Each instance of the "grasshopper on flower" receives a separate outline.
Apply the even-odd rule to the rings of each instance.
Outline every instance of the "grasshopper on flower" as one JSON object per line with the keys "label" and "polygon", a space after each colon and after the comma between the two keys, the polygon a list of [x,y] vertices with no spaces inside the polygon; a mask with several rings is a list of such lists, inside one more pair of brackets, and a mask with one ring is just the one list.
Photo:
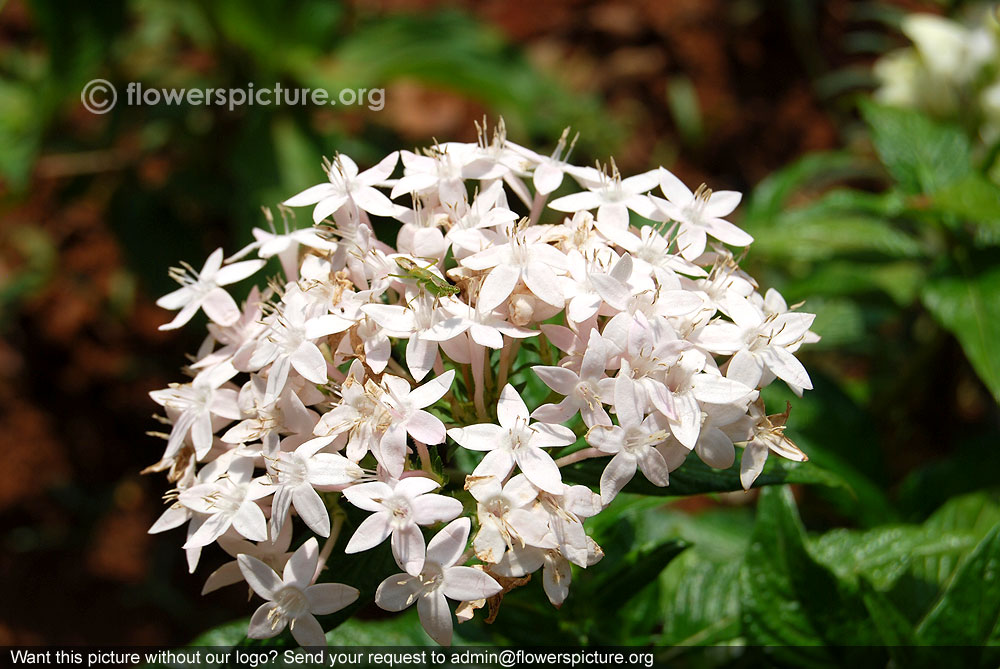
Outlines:
{"label": "grasshopper on flower", "polygon": [[413,280],[434,296],[439,297],[458,294],[460,289],[443,278],[430,271],[427,267],[422,267],[408,258],[398,256],[395,260],[397,266],[406,274],[397,276]]}

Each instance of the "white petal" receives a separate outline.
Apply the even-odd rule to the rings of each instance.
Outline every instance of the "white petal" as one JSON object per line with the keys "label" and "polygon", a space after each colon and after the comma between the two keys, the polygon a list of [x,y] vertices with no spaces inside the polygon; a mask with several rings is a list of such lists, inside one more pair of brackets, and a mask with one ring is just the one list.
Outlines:
{"label": "white petal", "polygon": [[391,533],[392,529],[388,512],[379,512],[368,517],[360,524],[343,551],[348,554],[364,551],[381,544]]}
{"label": "white petal", "polygon": [[507,384],[502,390],[497,405],[497,413],[498,421],[501,427],[508,429],[515,427],[518,419],[526,422],[529,417],[529,412],[526,405],[523,400],[511,384]]}
{"label": "white petal", "polygon": [[305,593],[310,605],[310,612],[316,615],[327,615],[343,609],[347,606],[356,601],[359,595],[359,590],[353,587],[338,583],[322,583],[306,588]]}
{"label": "white petal", "polygon": [[230,294],[222,288],[216,287],[208,292],[203,298],[201,302],[201,307],[209,318],[216,323],[223,326],[229,326],[234,324],[239,320],[241,313],[236,303]]}
{"label": "white petal", "polygon": [[747,444],[742,456],[740,477],[742,486],[747,491],[762,471],[768,455],[769,450],[766,445],[757,440],[754,440]]}
{"label": "white petal", "polygon": [[559,287],[559,283],[554,272],[546,265],[539,262],[533,262],[528,264],[523,273],[523,277],[525,284],[534,295],[548,304],[562,308],[565,303],[565,298]]}
{"label": "white petal", "polygon": [[289,357],[290,362],[297,372],[312,383],[323,384],[327,382],[327,363],[318,347],[310,341],[303,341]]}
{"label": "white petal", "polygon": [[450,566],[454,564],[465,550],[470,531],[471,521],[467,516],[452,521],[438,532],[427,545],[427,559],[443,566]]}
{"label": "white petal", "polygon": [[415,502],[413,519],[417,524],[425,525],[452,520],[462,512],[462,503],[457,499],[443,495],[431,494],[421,495]]}
{"label": "white petal", "polygon": [[462,447],[472,450],[485,451],[496,449],[503,428],[494,424],[475,424],[461,428],[452,428],[447,431],[447,435]]}
{"label": "white petal", "polygon": [[714,427],[709,427],[701,432],[695,450],[703,462],[711,467],[719,469],[725,469],[731,466],[735,460],[735,449],[731,440],[720,430]]}
{"label": "white petal", "polygon": [[384,610],[393,612],[400,611],[412,605],[419,595],[422,586],[419,578],[415,578],[404,573],[391,575],[382,581],[376,590],[375,599],[376,604]]}
{"label": "white petal", "polygon": [[391,544],[394,557],[401,568],[408,573],[415,576],[419,575],[423,567],[425,556],[425,547],[422,533],[417,525],[410,524],[392,530],[392,540]]}
{"label": "white petal", "polygon": [[245,501],[239,508],[232,520],[233,527],[244,537],[253,541],[266,541],[268,536],[267,527],[267,521],[260,507],[255,503],[251,501]]}
{"label": "white petal", "polygon": [[292,637],[304,648],[315,647],[326,647],[326,642],[323,630],[319,623],[313,615],[309,614],[305,614],[295,619],[291,626]]}
{"label": "white petal", "polygon": [[292,207],[308,206],[314,204],[336,192],[334,186],[328,183],[324,183],[306,189],[298,194],[289,198],[283,202],[284,205]]}
{"label": "white petal", "polygon": [[621,451],[611,459],[602,474],[600,485],[602,503],[606,506],[613,500],[618,493],[635,475],[637,464],[636,457],[625,451]]}
{"label": "white petal", "polygon": [[422,625],[432,639],[442,646],[450,646],[453,632],[451,613],[444,595],[439,590],[418,598],[418,614]]}
{"label": "white petal", "polygon": [[247,634],[248,638],[261,639],[271,638],[281,633],[284,629],[284,624],[272,626],[270,612],[277,607],[273,602],[266,602],[257,609],[253,615],[250,621]]}
{"label": "white petal", "polygon": [[307,483],[296,487],[292,495],[295,508],[300,517],[306,525],[320,536],[329,537],[331,528],[329,514],[323,501],[313,487]]}
{"label": "white petal", "polygon": [[483,311],[491,311],[504,302],[514,290],[521,276],[521,269],[515,265],[500,264],[493,268],[481,286],[478,299],[478,308]]}
{"label": "white petal", "polygon": [[258,595],[265,599],[273,599],[277,591],[284,587],[282,580],[272,568],[256,558],[246,554],[242,554],[236,557],[242,577]]}
{"label": "white petal", "polygon": [[546,453],[539,448],[528,445],[522,445],[515,453],[517,464],[528,479],[534,484],[545,491],[555,494],[561,493],[563,486],[559,469],[554,460]]}
{"label": "white petal", "polygon": [[500,592],[502,588],[496,581],[487,574],[480,570],[464,566],[456,566],[445,570],[443,589],[445,596],[451,599],[459,601],[473,601],[490,597]]}

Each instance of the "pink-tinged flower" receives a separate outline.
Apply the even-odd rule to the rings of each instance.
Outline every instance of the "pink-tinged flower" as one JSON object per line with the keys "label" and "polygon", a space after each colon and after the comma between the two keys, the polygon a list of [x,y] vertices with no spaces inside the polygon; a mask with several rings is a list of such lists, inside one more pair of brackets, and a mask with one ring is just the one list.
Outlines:
{"label": "pink-tinged flower", "polygon": [[180,503],[191,510],[209,516],[199,529],[186,541],[185,548],[205,546],[213,542],[231,527],[244,537],[253,541],[263,541],[267,539],[267,522],[262,510],[256,501],[271,494],[273,490],[261,481],[253,479],[253,458],[236,458],[230,466],[227,477],[214,482],[195,485],[182,492],[178,498]]}
{"label": "pink-tinged flower", "polygon": [[338,247],[336,243],[322,236],[319,230],[313,227],[294,230],[287,230],[287,223],[285,233],[278,233],[254,227],[252,231],[255,241],[246,246],[228,259],[230,262],[243,257],[251,251],[257,248],[259,257],[265,260],[278,255],[284,274],[288,280],[293,281],[299,277],[299,247],[303,246],[328,253],[334,253]]}
{"label": "pink-tinged flower", "polygon": [[516,464],[529,480],[541,489],[558,493],[563,487],[558,467],[550,455],[542,447],[565,446],[573,443],[576,438],[572,431],[564,426],[541,423],[529,424],[529,413],[527,407],[513,386],[507,384],[502,391],[497,407],[498,424],[478,424],[448,430],[448,435],[460,445],[470,450],[487,451],[486,455],[472,473],[476,476],[494,476],[502,480],[506,478]]}
{"label": "pink-tinged flower", "polygon": [[200,374],[189,384],[171,384],[169,388],[150,392],[150,397],[166,409],[168,417],[174,422],[163,458],[168,458],[177,453],[189,434],[199,460],[205,458],[211,449],[215,430],[241,417],[237,401],[237,392],[234,386],[223,387],[237,372],[230,364],[221,364]]}
{"label": "pink-tinged flower", "polygon": [[345,498],[360,509],[375,512],[360,524],[345,549],[345,553],[355,553],[370,549],[380,544],[391,535],[391,546],[397,562],[410,574],[419,574],[424,562],[425,548],[423,537],[418,526],[452,520],[462,512],[462,503],[455,498],[429,493],[440,485],[432,479],[420,476],[401,478],[393,487],[387,483],[379,481],[354,485],[344,490]]}
{"label": "pink-tinged flower", "polygon": [[434,146],[422,156],[405,150],[400,152],[402,162],[404,166],[404,176],[394,185],[389,197],[393,199],[405,194],[436,195],[442,204],[454,207],[467,196],[464,179],[495,179],[503,176],[507,169],[493,160],[480,154],[477,145],[451,142]]}
{"label": "pink-tinged flower", "polygon": [[209,256],[200,272],[196,272],[191,266],[183,264],[183,268],[172,268],[169,275],[183,286],[158,299],[156,304],[164,309],[180,311],[170,323],[159,326],[159,330],[169,330],[179,328],[188,322],[200,307],[213,322],[225,326],[232,325],[238,321],[241,313],[234,299],[221,286],[232,284],[250,276],[264,266],[265,260],[254,260],[235,263],[222,267],[223,251],[219,247]]}
{"label": "pink-tinged flower", "polygon": [[614,392],[615,408],[619,424],[615,426],[596,425],[587,433],[586,440],[594,447],[603,452],[615,455],[606,467],[600,481],[601,499],[605,506],[609,504],[623,487],[633,478],[638,467],[652,484],[662,487],[668,485],[668,467],[665,459],[656,446],[666,441],[670,434],[663,424],[663,417],[655,413],[644,417],[636,397],[634,382],[623,372],[615,380]]}
{"label": "pink-tinged flower", "polygon": [[281,533],[271,540],[253,543],[227,533],[217,539],[221,548],[235,559],[222,565],[209,576],[200,594],[204,595],[217,589],[245,581],[240,568],[238,558],[242,553],[258,559],[276,571],[282,571],[292,554],[289,550],[292,537],[292,524],[288,523],[282,528]]}
{"label": "pink-tinged flower", "polygon": [[465,486],[477,501],[477,512],[480,528],[473,542],[473,547],[478,558],[487,563],[498,563],[506,549],[515,545],[530,545],[553,548],[557,545],[551,537],[546,537],[549,531],[544,515],[532,512],[531,508],[538,495],[538,490],[522,474],[513,477],[504,485],[494,476],[485,477],[467,476]]}
{"label": "pink-tinged flower", "polygon": [[451,613],[446,598],[462,602],[484,599],[499,593],[503,588],[491,577],[480,569],[457,565],[465,550],[470,532],[470,519],[461,518],[452,522],[440,531],[427,545],[427,556],[422,568],[416,575],[410,572],[392,575],[384,580],[377,589],[375,599],[377,605],[384,610],[396,612],[408,608],[416,601],[420,622],[431,638],[441,645],[450,645],[453,631]]}
{"label": "pink-tinged flower", "polygon": [[812,389],[812,383],[806,370],[793,354],[809,334],[809,328],[815,318],[814,314],[791,312],[766,316],[746,298],[733,297],[726,303],[726,310],[734,322],[714,321],[692,335],[691,339],[698,345],[713,353],[722,355],[733,354],[726,371],[726,376],[755,389],[763,378],[765,368],[796,389]]}
{"label": "pink-tinged flower", "polygon": [[245,554],[238,557],[240,569],[247,582],[258,595],[268,601],[257,609],[251,618],[247,636],[256,639],[272,638],[289,626],[293,637],[303,647],[326,646],[324,631],[314,616],[331,614],[348,606],[358,598],[359,592],[356,588],[338,583],[313,584],[319,557],[318,541],[312,537],[294,553],[286,564],[281,577],[268,565],[254,557]]}
{"label": "pink-tinged flower", "polygon": [[[496,574],[509,578],[521,578],[543,568],[543,588],[551,604],[556,607],[561,607],[569,593],[572,577],[571,562],[556,549],[545,549],[526,545],[522,546],[515,546],[505,554],[503,560],[493,568]],[[586,537],[588,546],[586,561],[583,567],[592,566],[603,558],[603,551],[590,537]]]}
{"label": "pink-tinged flower", "polygon": [[313,186],[286,200],[284,204],[291,207],[314,205],[313,220],[318,223],[350,202],[360,209],[374,215],[383,216],[392,216],[398,209],[382,192],[373,187],[385,182],[392,173],[398,160],[398,152],[393,152],[372,168],[360,173],[355,162],[343,154],[338,154],[332,163],[326,166],[329,183]]}
{"label": "pink-tinged flower", "polygon": [[407,368],[418,382],[431,370],[437,357],[439,342],[451,339],[465,331],[470,326],[468,321],[453,314],[446,306],[456,298],[437,298],[421,290],[405,305],[369,304],[362,307],[362,311],[374,320],[392,337],[407,339],[406,354]]}
{"label": "pink-tinged flower", "polygon": [[504,302],[513,292],[518,283],[522,279],[529,290],[542,301],[560,308],[566,303],[559,286],[556,273],[565,271],[565,257],[558,249],[545,243],[529,240],[524,232],[519,229],[508,243],[490,247],[485,250],[463,259],[462,265],[473,270],[490,270],[479,291],[477,307],[490,312]]}
{"label": "pink-tinged flower", "polygon": [[565,172],[573,173],[579,169],[566,162],[571,154],[577,140],[578,134],[567,144],[569,128],[565,128],[553,152],[550,156],[541,155],[531,150],[508,141],[506,145],[514,153],[524,157],[534,166],[532,178],[536,193],[543,195],[548,195],[558,189],[563,181]]}
{"label": "pink-tinged flower", "polygon": [[280,533],[289,515],[292,506],[306,525],[320,536],[330,536],[330,515],[316,488],[330,486],[344,486],[355,483],[363,477],[364,471],[359,465],[338,454],[316,452],[323,446],[312,439],[291,452],[279,452],[267,464],[274,490],[271,514],[271,532],[273,536]]}
{"label": "pink-tinged flower", "polygon": [[605,375],[606,365],[613,352],[613,347],[594,331],[589,338],[579,372],[557,366],[536,366],[531,369],[549,388],[565,396],[563,400],[557,404],[544,404],[531,413],[534,419],[550,424],[565,423],[579,411],[586,425],[592,427],[599,424],[610,425],[611,421],[602,403],[604,397],[609,397],[613,391],[614,380]]}
{"label": "pink-tinged flower", "polygon": [[289,291],[286,295],[280,312],[273,315],[268,321],[270,326],[265,338],[261,339],[249,360],[250,369],[259,369],[270,364],[264,402],[273,402],[284,388],[289,372],[293,368],[304,378],[315,384],[327,383],[327,362],[314,340],[348,329],[354,323],[337,315],[322,313],[322,308],[309,303],[300,291]]}
{"label": "pink-tinged flower", "polygon": [[446,434],[445,427],[441,420],[423,409],[432,405],[444,396],[450,388],[455,374],[454,369],[448,371],[417,388],[411,388],[410,383],[399,377],[388,375],[383,375],[382,386],[384,391],[383,400],[391,417],[391,423],[382,438],[379,446],[384,465],[392,476],[401,476],[406,454],[406,435],[409,434],[413,439],[429,445],[444,443]]}
{"label": "pink-tinged flower", "polygon": [[742,194],[734,191],[713,191],[702,185],[693,194],[675,175],[660,167],[660,187],[667,200],[652,196],[652,200],[663,215],[680,224],[677,239],[679,252],[686,260],[693,260],[703,253],[709,235],[727,244],[743,247],[753,243],[753,237],[731,223],[720,218],[731,213],[739,203]]}

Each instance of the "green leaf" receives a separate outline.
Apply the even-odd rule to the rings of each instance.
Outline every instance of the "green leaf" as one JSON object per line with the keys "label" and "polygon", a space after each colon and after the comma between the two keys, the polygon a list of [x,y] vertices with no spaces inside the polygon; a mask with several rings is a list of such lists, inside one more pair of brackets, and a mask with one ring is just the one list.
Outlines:
{"label": "green leaf", "polygon": [[879,640],[867,619],[866,610],[857,589],[849,583],[841,580],[810,556],[804,545],[804,535],[790,490],[786,488],[770,488],[762,491],[758,505],[758,517],[740,576],[743,630],[750,644],[774,645],[775,656],[786,662],[793,662],[801,666],[843,666],[854,663],[859,657],[857,650],[844,644],[859,646],[874,644]]}
{"label": "green leaf", "polygon": [[1000,402],[1000,302],[1000,265],[994,265],[977,274],[962,276],[953,275],[931,280],[925,287],[922,296],[923,302],[938,322],[956,336],[971,364],[996,400]]}
{"label": "green leaf", "polygon": [[236,646],[246,639],[249,622],[249,617],[225,623],[204,632],[190,642],[189,646],[213,646],[230,648]]}
{"label": "green leaf", "polygon": [[917,643],[916,635],[911,623],[887,598],[863,578],[859,582],[862,599],[872,622],[879,634],[883,645],[887,646],[890,656],[898,667],[914,667],[918,659],[913,648]]}
{"label": "green leaf", "polygon": [[970,174],[959,181],[945,188],[934,195],[933,203],[935,209],[958,216],[972,223],[996,229],[1000,227],[1000,187],[979,174]]}
{"label": "green leaf", "polygon": [[362,620],[351,618],[326,634],[327,643],[332,646],[427,646],[436,645],[423,629],[420,623],[415,606],[386,620]]}
{"label": "green leaf", "polygon": [[720,644],[737,638],[740,632],[739,579],[741,565],[739,559],[713,560],[696,546],[669,566],[661,576],[664,626],[658,644],[674,646],[694,646]]}
{"label": "green leaf", "polygon": [[958,571],[937,604],[923,620],[917,631],[920,641],[932,645],[981,646],[988,642],[1000,619],[1000,527],[995,527],[976,548]]}
{"label": "green leaf", "polygon": [[928,531],[923,527],[912,525],[888,525],[862,532],[844,529],[835,529],[817,538],[810,543],[811,553],[835,572],[840,578],[853,582],[864,580],[880,591],[887,591],[912,565],[913,561],[945,555],[959,555],[967,551],[973,543],[965,532],[952,532]]}
{"label": "green leaf", "polygon": [[906,192],[932,194],[966,176],[972,169],[970,145],[967,137],[959,127],[934,122],[920,112],[879,105],[869,102],[861,104],[862,114],[870,127],[875,148],[887,169]]}
{"label": "green leaf", "polygon": [[810,185],[827,184],[844,177],[863,173],[863,168],[856,157],[846,153],[814,153],[806,156],[761,181],[754,190],[746,206],[744,213],[744,224],[748,229],[755,228],[757,224],[768,225],[785,210],[792,195]]}
{"label": "green leaf", "polygon": [[[695,456],[690,456],[680,468],[670,473],[668,487],[653,486],[639,471],[623,491],[630,493],[663,496],[680,496],[743,490],[739,474],[739,463],[742,453],[742,449],[737,449],[737,462],[727,470],[712,469]],[[822,485],[833,487],[847,487],[846,482],[835,474],[820,468],[810,462],[796,463],[771,456],[767,462],[762,473],[754,483],[754,487],[780,485],[793,483]],[[607,457],[587,460],[562,468],[563,480],[569,483],[579,483],[594,487],[599,486],[601,475],[608,461]]]}
{"label": "green leaf", "polygon": [[919,242],[900,230],[891,226],[887,220],[858,214],[816,212],[807,208],[782,216],[779,224],[767,227],[755,227],[750,230],[755,237],[753,252],[765,254],[772,259],[785,259],[813,261],[831,258],[838,255],[868,253],[898,258],[919,257],[923,252],[923,247]]}
{"label": "green leaf", "polygon": [[595,591],[599,593],[598,606],[600,610],[617,611],[647,586],[651,585],[670,562],[688,548],[689,544],[680,540],[670,539],[650,549],[642,549],[635,551],[621,564],[614,570],[599,570],[600,576],[596,578],[597,574],[589,574],[594,580]]}

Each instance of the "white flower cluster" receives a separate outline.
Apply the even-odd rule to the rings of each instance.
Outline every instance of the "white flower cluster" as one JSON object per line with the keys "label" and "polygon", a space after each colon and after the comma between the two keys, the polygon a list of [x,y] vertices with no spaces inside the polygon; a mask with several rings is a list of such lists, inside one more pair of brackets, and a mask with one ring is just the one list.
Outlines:
{"label": "white flower cluster", "polygon": [[[778,377],[799,393],[812,383],[793,353],[817,336],[808,331],[814,316],[790,310],[775,290],[762,295],[723,245],[747,246],[753,238],[724,219],[741,200],[735,191],[690,190],[665,168],[622,179],[612,163],[611,170],[571,166],[565,134],[552,156],[542,156],[505,140],[502,127],[474,144],[444,143],[418,154],[401,150],[363,173],[343,154],[325,166],[330,180],[286,200],[287,207],[313,206],[314,227],[282,233],[254,230],[257,241],[224,263],[221,249],[212,254],[201,271],[175,270],[182,287],[158,302],[180,314],[164,328],[179,328],[201,307],[210,320],[207,338],[188,369],[193,379],[150,394],[165,410],[167,449],[152,471],[168,470],[176,489],[152,533],[187,524],[186,552],[193,572],[203,547],[216,542],[236,559],[210,575],[204,591],[244,581],[266,601],[252,617],[250,637],[272,637],[287,626],[302,645],[323,645],[323,631],[314,616],[340,610],[359,596],[352,586],[316,582],[330,559],[348,504],[369,513],[346,542],[345,553],[364,552],[388,540],[401,572],[385,579],[375,594],[376,605],[394,612],[416,603],[423,626],[442,645],[452,640],[452,614],[446,599],[457,600],[460,621],[541,569],[545,592],[556,607],[567,598],[573,564],[587,568],[603,556],[582,522],[607,506],[638,471],[659,487],[692,451],[713,468],[734,464],[736,443],[745,446],[740,477],[750,487],[770,451],[799,462],[806,457],[783,434],[785,414],[766,416],[758,390]],[[285,277],[251,293],[241,311],[222,286],[247,277],[278,255]],[[608,458],[598,491],[564,482],[560,467],[597,456]],[[440,492],[446,462],[453,476],[459,459],[444,446],[450,437],[476,463],[460,488]],[[374,234],[388,218],[401,224],[393,250]],[[293,516],[316,536],[291,552]],[[520,396],[530,382],[552,392],[532,408]],[[584,190],[548,201],[568,175]],[[448,522],[426,545],[423,528]],[[552,448],[578,447],[556,460]],[[261,259],[239,260],[254,251]]]}
{"label": "white flower cluster", "polygon": [[875,93],[876,99],[890,105],[919,109],[941,118],[964,121],[978,127],[983,142],[990,143],[1000,140],[1000,25],[994,7],[980,7],[973,20],[965,24],[938,15],[916,13],[907,15],[902,21],[901,29],[914,45],[893,51],[879,59],[873,69],[881,87]]}

